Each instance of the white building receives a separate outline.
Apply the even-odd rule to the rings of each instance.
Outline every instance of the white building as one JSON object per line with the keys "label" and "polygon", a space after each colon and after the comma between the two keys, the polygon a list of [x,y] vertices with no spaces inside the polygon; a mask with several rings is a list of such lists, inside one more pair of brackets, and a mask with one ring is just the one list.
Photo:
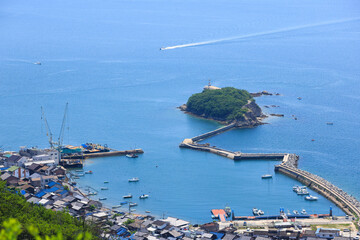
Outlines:
{"label": "white building", "polygon": [[336,237],[340,236],[340,231],[339,229],[329,228],[317,228],[316,232],[315,233],[316,237],[330,239],[334,239],[332,238]]}

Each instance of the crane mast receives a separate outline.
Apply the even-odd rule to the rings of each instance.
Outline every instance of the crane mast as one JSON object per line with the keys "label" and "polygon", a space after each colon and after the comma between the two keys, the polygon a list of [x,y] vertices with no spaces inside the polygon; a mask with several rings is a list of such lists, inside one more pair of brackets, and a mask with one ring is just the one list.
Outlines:
{"label": "crane mast", "polygon": [[66,121],[68,107],[68,103],[66,103],[65,110],[61,127],[60,132],[58,139],[58,141],[53,141],[53,135],[51,131],[50,127],[46,118],[43,107],[41,107],[41,114],[42,112],[41,118],[44,122],[46,127],[46,135],[48,136],[48,140],[51,148],[53,149],[57,149],[59,150],[62,146],[63,139],[64,135],[64,132]]}

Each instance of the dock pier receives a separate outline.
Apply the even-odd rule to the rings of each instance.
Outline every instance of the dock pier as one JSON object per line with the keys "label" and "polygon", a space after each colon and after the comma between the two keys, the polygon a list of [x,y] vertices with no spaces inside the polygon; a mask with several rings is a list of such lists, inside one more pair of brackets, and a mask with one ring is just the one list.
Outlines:
{"label": "dock pier", "polygon": [[234,152],[212,146],[207,143],[203,144],[197,143],[205,139],[232,129],[236,127],[235,123],[231,124],[198,136],[191,138],[185,139],[178,147],[186,148],[213,153],[233,160],[281,160],[280,164],[275,166],[275,171],[279,172],[299,181],[331,201],[344,211],[345,213],[356,217],[358,222],[358,226],[360,226],[360,202],[352,196],[348,194],[328,181],[316,175],[300,169],[298,169],[298,164],[299,156],[291,153],[250,153]]}
{"label": "dock pier", "polygon": [[135,149],[133,150],[116,151],[102,152],[94,153],[77,155],[67,156],[62,157],[62,159],[75,159],[84,158],[82,159],[90,158],[94,158],[112,156],[117,156],[129,154],[135,153],[133,154],[141,154],[145,152],[141,149]]}

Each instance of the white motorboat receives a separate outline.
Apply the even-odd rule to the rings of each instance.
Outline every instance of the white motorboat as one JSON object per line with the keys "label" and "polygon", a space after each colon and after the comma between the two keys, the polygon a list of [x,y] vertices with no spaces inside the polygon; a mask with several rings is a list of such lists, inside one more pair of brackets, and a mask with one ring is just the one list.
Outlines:
{"label": "white motorboat", "polygon": [[127,181],[131,182],[138,182],[139,180],[139,178],[135,177],[136,178],[132,178]]}
{"label": "white motorboat", "polygon": [[305,200],[311,201],[315,201],[318,200],[318,197],[310,195],[308,196],[307,197],[306,195]]}
{"label": "white motorboat", "polygon": [[143,194],[138,198],[142,199],[145,199],[149,197],[149,195]]}
{"label": "white motorboat", "polygon": [[129,194],[122,197],[125,199],[126,198],[132,198],[133,197],[132,194]]}

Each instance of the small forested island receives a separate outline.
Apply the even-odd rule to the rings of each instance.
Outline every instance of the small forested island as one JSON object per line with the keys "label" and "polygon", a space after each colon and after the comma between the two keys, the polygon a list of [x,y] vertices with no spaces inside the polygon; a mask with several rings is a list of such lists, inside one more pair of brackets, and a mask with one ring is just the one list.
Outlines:
{"label": "small forested island", "polygon": [[262,114],[261,108],[255,103],[255,101],[249,92],[245,90],[238,89],[231,87],[219,88],[212,86],[210,84],[204,88],[203,92],[194,94],[188,99],[187,103],[181,106],[180,109],[186,112],[202,118],[214,120],[226,124],[236,122],[238,127],[253,127],[261,124],[261,120],[266,116]]}

